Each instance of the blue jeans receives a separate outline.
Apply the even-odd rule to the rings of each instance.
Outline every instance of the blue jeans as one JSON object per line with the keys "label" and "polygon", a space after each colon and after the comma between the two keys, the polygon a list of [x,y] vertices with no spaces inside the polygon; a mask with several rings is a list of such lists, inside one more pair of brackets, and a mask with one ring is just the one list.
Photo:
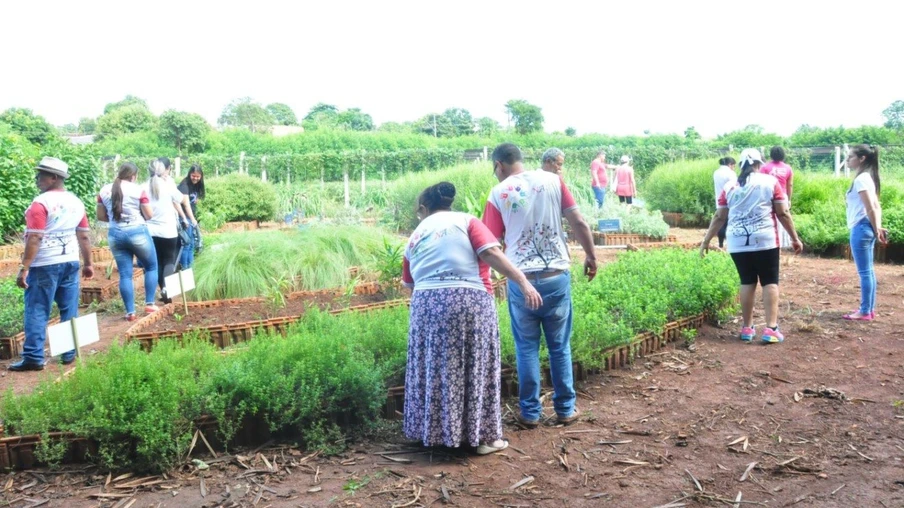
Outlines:
{"label": "blue jeans", "polygon": [[108,234],[108,241],[119,272],[119,289],[127,314],[135,314],[133,275],[133,257],[137,257],[144,272],[145,299],[146,305],[153,305],[155,292],[158,280],[156,251],[151,237],[145,224],[111,227]]}
{"label": "blue jeans", "polygon": [[[61,323],[73,319],[77,316],[80,293],[79,281],[80,265],[77,261],[30,268],[26,281],[28,287],[25,291],[24,329],[25,337],[22,354],[22,358],[29,363],[44,363],[44,349],[46,338],[46,331],[53,302],[56,302],[59,309]],[[64,361],[70,361],[76,354],[72,349],[61,356]]]}
{"label": "blue jeans", "polygon": [[192,266],[194,258],[194,227],[191,225],[184,227],[192,239],[189,244],[183,244],[180,258],[180,264],[182,269],[186,269]]}
{"label": "blue jeans", "polygon": [[508,305],[511,317],[511,325],[514,337],[519,385],[520,408],[522,417],[528,420],[538,420],[542,411],[540,400],[540,368],[539,353],[541,327],[546,340],[554,392],[553,400],[555,412],[560,416],[569,417],[574,411],[576,395],[574,391],[570,342],[572,330],[572,315],[570,274],[566,270],[562,275],[541,279],[528,275],[528,279],[543,298],[543,304],[538,310],[530,310],[525,305],[524,296],[517,284],[508,281]]}
{"label": "blue jeans", "polygon": [[874,249],[876,241],[876,237],[871,224],[868,219],[864,218],[851,229],[850,240],[851,252],[860,278],[861,294],[861,301],[859,311],[862,315],[875,311],[876,281],[874,269]]}
{"label": "blue jeans", "polygon": [[602,208],[604,203],[605,197],[605,189],[603,188],[593,186],[592,189],[597,203],[599,208]]}

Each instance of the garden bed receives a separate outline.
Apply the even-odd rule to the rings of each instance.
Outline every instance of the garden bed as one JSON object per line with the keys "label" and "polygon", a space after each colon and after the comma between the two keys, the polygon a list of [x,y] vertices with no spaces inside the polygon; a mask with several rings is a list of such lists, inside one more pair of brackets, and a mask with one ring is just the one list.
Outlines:
{"label": "garden bed", "polygon": [[699,228],[708,227],[713,216],[704,214],[680,213],[670,212],[662,212],[664,221],[671,227],[690,228]]}
{"label": "garden bed", "polygon": [[[114,263],[110,262],[105,265],[95,267],[95,276],[91,279],[84,279],[80,281],[80,305],[85,306],[95,302],[103,302],[119,296],[119,273]],[[144,295],[144,274],[143,269],[134,266],[133,271],[133,282],[135,295]],[[107,278],[106,273],[112,267],[111,275]]]}
{"label": "garden bed", "polygon": [[[904,264],[904,244],[893,244],[883,245],[877,242],[874,251],[874,262],[887,263]],[[853,260],[849,244],[837,244],[813,251],[820,257],[831,258],[840,258],[848,260]]]}
{"label": "garden bed", "polygon": [[645,235],[617,233],[605,233],[593,232],[594,240],[594,244],[603,246],[639,244],[650,243],[673,243],[678,241],[676,235],[669,235],[664,238],[654,237]]}
{"label": "garden bed", "polygon": [[696,249],[700,247],[700,242],[686,242],[680,243],[676,242],[658,242],[635,244],[628,244],[627,250],[631,251],[648,250],[666,248]]}
{"label": "garden bed", "polygon": [[[22,347],[24,343],[25,335],[24,331],[22,331],[10,337],[0,337],[0,359],[12,359],[18,357],[22,351]],[[48,323],[47,327],[60,323],[59,317],[53,317]],[[45,349],[49,348],[49,341],[47,341],[45,345]]]}
{"label": "garden bed", "polygon": [[221,347],[249,340],[257,330],[283,332],[288,325],[300,319],[310,307],[316,307],[322,310],[341,311],[346,308],[366,310],[392,301],[377,283],[368,283],[355,286],[353,295],[347,296],[340,290],[330,290],[293,293],[285,297],[284,305],[279,305],[271,299],[262,297],[194,302],[188,302],[189,313],[184,315],[182,302],[175,302],[164,306],[158,311],[143,318],[130,327],[126,334],[126,339],[140,342],[145,349],[149,349],[159,338],[170,337],[182,338],[187,333],[208,334],[211,341]]}

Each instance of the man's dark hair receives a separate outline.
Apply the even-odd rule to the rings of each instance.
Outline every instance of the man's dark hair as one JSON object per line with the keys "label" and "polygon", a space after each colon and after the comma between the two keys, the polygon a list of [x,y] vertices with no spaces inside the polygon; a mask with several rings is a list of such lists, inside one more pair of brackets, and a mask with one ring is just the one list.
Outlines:
{"label": "man's dark hair", "polygon": [[779,162],[783,162],[785,158],[785,153],[784,149],[780,146],[773,146],[770,151],[770,157],[772,161]]}
{"label": "man's dark hair", "polygon": [[167,157],[161,157],[156,160],[159,160],[162,164],[163,162],[164,167],[168,169],[171,167],[171,162],[169,158]]}
{"label": "man's dark hair", "polygon": [[513,164],[523,160],[522,154],[519,148],[515,144],[509,143],[504,143],[497,146],[492,153],[492,160],[509,164]]}

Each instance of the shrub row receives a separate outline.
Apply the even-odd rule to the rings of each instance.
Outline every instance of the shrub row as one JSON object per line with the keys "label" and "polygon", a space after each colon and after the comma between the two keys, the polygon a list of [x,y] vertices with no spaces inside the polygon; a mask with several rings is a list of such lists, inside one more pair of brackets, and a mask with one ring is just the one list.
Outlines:
{"label": "shrub row", "polygon": [[[359,427],[376,418],[387,388],[403,380],[407,351],[408,308],[403,306],[360,314],[329,315],[313,309],[285,335],[262,336],[224,356],[204,340],[160,341],[150,353],[142,352],[136,343],[112,346],[108,352],[86,359],[86,364],[58,383],[53,372],[32,394],[16,395],[8,391],[1,403],[2,416],[11,434],[47,434],[58,430],[96,439],[99,451],[90,458],[106,468],[163,471],[176,465],[185,458],[196,420],[205,415],[216,417],[219,437],[226,443],[248,422],[264,421],[269,431],[283,437],[299,439],[303,446],[336,449],[343,442],[342,431]],[[700,261],[695,252],[668,249],[624,254],[617,262],[605,266],[591,284],[574,272],[574,358],[589,367],[602,365],[600,349],[626,343],[641,331],[660,331],[669,320],[723,308],[736,295],[737,281],[728,255],[715,253]],[[514,366],[514,347],[505,306],[498,306],[504,363]],[[52,463],[61,460],[66,447],[45,439],[39,447],[39,458]]]}

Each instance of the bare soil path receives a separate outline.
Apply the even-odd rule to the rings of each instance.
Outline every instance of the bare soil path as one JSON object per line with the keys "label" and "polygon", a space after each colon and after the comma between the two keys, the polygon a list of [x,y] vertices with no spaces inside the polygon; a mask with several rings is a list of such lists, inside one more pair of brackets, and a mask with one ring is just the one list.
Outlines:
{"label": "bare soil path", "polygon": [[[740,494],[741,506],[904,506],[904,281],[904,266],[877,265],[879,318],[871,323],[849,323],[839,318],[856,307],[859,296],[858,278],[852,262],[801,256],[782,268],[781,325],[788,339],[780,345],[744,344],[736,338],[738,323],[701,327],[691,349],[679,343],[636,361],[631,367],[603,373],[580,386],[581,421],[569,427],[543,426],[534,430],[518,429],[507,411],[506,430],[510,449],[484,458],[444,449],[426,450],[403,439],[397,423],[383,423],[380,431],[350,443],[345,453],[330,457],[309,456],[308,452],[277,446],[238,452],[242,457],[210,462],[210,469],[200,472],[190,465],[168,474],[162,482],[143,488],[113,488],[131,480],[115,481],[103,491],[128,497],[89,498],[101,492],[107,474],[73,471],[61,475],[44,471],[11,473],[0,479],[7,503],[19,498],[50,500],[45,506],[75,507],[306,506],[430,506],[446,504],[472,507],[653,506],[732,506]],[[701,231],[683,231],[683,242],[702,238]],[[509,399],[506,408],[515,409],[518,401]],[[760,305],[756,322],[763,324]],[[29,506],[19,499],[13,506]]]}

